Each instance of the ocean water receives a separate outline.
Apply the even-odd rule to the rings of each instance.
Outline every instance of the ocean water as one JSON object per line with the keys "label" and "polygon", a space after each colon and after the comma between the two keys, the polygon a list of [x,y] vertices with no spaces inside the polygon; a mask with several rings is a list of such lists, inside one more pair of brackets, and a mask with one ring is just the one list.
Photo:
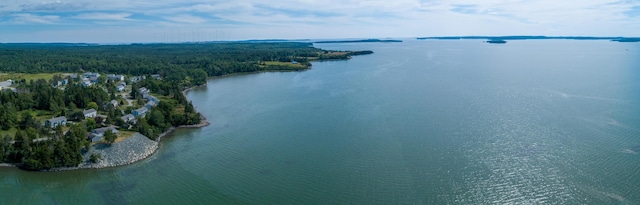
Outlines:
{"label": "ocean water", "polygon": [[100,170],[85,170],[51,173],[26,172],[11,168],[0,168],[0,198],[9,204],[378,204],[640,204],[640,57],[640,44],[602,41],[548,40],[511,41],[501,46],[470,40],[408,40],[402,43],[353,43],[316,45],[326,49],[343,50],[374,50],[374,54],[343,61],[314,62],[311,70],[300,72],[275,72],[237,75],[211,79],[208,86],[189,91],[188,97],[213,125],[200,129],[182,129],[162,140],[158,154],[136,164]]}

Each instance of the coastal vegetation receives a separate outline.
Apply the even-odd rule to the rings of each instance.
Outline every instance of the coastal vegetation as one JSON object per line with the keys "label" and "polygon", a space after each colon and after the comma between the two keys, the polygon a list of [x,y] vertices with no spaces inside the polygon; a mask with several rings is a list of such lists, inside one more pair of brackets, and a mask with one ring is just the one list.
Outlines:
{"label": "coastal vegetation", "polygon": [[[116,143],[136,131],[153,140],[173,127],[202,123],[202,117],[182,93],[185,89],[206,84],[207,77],[246,72],[269,71],[297,71],[311,68],[310,60],[348,59],[353,55],[371,54],[371,51],[327,51],[315,48],[309,43],[288,43],[220,43],[198,44],[144,44],[122,45],[62,44],[0,44],[0,80],[10,85],[0,91],[0,162],[11,163],[29,170],[40,170],[61,167],[75,167],[87,160],[93,162],[99,161],[101,157],[96,155],[83,159],[82,154],[89,152],[94,143]],[[117,73],[120,79],[105,78],[107,73]],[[107,130],[98,138],[94,137],[98,129]],[[115,132],[111,127],[121,129],[122,133]],[[133,115],[135,119],[126,118]]]}

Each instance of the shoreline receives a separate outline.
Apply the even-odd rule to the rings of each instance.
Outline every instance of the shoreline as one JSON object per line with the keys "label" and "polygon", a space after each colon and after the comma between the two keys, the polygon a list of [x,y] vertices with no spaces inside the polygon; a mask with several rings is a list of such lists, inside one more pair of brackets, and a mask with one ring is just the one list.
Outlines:
{"label": "shoreline", "polygon": [[[177,129],[188,129],[201,128],[210,125],[210,122],[206,119],[202,113],[198,112],[200,116],[200,123],[192,125],[183,125],[176,127],[171,127],[164,132],[160,134],[156,140],[152,140],[138,132],[137,132],[132,136],[122,141],[111,145],[100,143],[91,146],[91,150],[82,154],[83,158],[83,162],[75,167],[62,167],[45,170],[40,170],[37,172],[50,172],[67,171],[93,169],[99,169],[110,168],[128,165],[138,162],[148,158],[157,153],[160,146],[160,142],[163,137],[171,133]],[[93,154],[102,154],[102,159],[95,163],[90,162],[90,156]],[[7,167],[20,169],[17,164],[5,163],[0,163],[0,167]],[[182,93],[185,97],[187,92],[195,88],[202,86],[206,86],[207,84],[198,86],[194,86],[183,90]]]}

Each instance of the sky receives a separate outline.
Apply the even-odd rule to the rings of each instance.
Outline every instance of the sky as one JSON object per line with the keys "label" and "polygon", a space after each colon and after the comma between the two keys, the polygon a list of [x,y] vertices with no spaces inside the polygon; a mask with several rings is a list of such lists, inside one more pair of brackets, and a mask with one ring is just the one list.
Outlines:
{"label": "sky", "polygon": [[259,39],[322,39],[345,38],[405,38],[431,36],[491,35],[542,35],[565,36],[618,36],[635,37],[640,36],[640,0],[419,0],[214,0],[0,0],[0,42],[75,42],[98,43],[159,42],[215,41]]}

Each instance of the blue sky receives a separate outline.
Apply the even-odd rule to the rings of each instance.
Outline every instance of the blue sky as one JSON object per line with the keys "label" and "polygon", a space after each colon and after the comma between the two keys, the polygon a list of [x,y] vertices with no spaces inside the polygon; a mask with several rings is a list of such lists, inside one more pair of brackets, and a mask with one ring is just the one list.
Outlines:
{"label": "blue sky", "polygon": [[640,36],[640,0],[450,0],[286,0],[272,1],[250,0],[0,0],[0,42],[84,42],[107,43],[134,42],[168,42],[257,39],[275,39],[370,38],[466,35],[563,35],[596,36]]}

